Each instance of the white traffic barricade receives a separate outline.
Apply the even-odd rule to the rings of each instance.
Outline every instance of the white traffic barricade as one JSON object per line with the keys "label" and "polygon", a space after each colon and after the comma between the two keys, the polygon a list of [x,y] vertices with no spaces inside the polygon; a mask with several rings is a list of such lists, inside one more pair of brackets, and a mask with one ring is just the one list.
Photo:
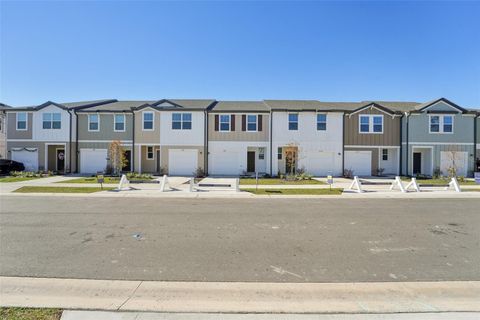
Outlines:
{"label": "white traffic barricade", "polygon": [[453,187],[453,189],[457,192],[461,192],[461,189],[459,184],[456,178],[457,177],[452,177],[450,182],[449,183],[448,187],[445,189],[448,190]]}
{"label": "white traffic barricade", "polygon": [[390,190],[395,190],[395,189],[397,186],[402,193],[406,193],[407,192],[400,177],[398,176],[396,176],[394,181],[392,183]]}
{"label": "white traffic barricade", "polygon": [[412,177],[410,182],[406,185],[405,190],[408,191],[412,188],[413,188],[413,191],[418,192],[420,192],[420,189],[418,184],[416,180],[416,178]]}
{"label": "white traffic barricade", "polygon": [[349,189],[358,193],[360,193],[364,192],[362,188],[362,185],[358,177],[359,176],[354,176],[354,178],[349,188]]}
{"label": "white traffic barricade", "polygon": [[170,184],[168,180],[168,176],[167,175],[163,175],[160,185],[160,192],[170,191],[171,189],[171,188]]}
{"label": "white traffic barricade", "polygon": [[125,174],[123,174],[120,180],[119,184],[117,188],[117,191],[127,191],[133,189],[130,187],[130,183]]}

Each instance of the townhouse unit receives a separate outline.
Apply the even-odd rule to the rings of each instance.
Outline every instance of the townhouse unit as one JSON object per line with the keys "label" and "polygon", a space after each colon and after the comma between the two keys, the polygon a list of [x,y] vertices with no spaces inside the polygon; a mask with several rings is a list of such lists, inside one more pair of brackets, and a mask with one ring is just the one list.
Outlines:
{"label": "townhouse unit", "polygon": [[6,132],[6,110],[11,109],[11,107],[5,104],[1,103],[0,104],[0,159],[3,159],[7,157],[7,148],[6,141],[7,137]]}
{"label": "townhouse unit", "polygon": [[131,101],[103,100],[59,104],[51,101],[37,106],[10,108],[4,104],[0,109],[6,119],[0,129],[6,132],[6,150],[2,156],[23,162],[28,170],[45,170],[91,174],[111,168],[108,149],[112,141],[119,141],[123,146],[127,160],[123,170],[150,173],[190,176],[197,173],[221,176],[234,176],[257,173],[275,176],[303,171],[316,176],[340,176],[347,172],[360,176],[383,175],[448,175],[454,167],[457,175],[470,176],[477,170],[480,157],[480,114],[478,110],[468,110],[442,98],[427,103],[378,101],[348,102],[325,102],[309,100],[218,101],[213,99],[171,99]]}

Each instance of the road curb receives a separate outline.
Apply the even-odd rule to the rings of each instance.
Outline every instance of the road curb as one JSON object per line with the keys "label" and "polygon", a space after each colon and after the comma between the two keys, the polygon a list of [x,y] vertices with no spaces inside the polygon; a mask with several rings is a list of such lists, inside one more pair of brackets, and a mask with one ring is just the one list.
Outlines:
{"label": "road curb", "polygon": [[335,283],[275,283],[231,282],[183,282],[100,280],[40,278],[0,277],[0,302],[1,306],[34,307],[50,307],[72,309],[119,310],[125,311],[227,313],[393,313],[416,312],[480,312],[480,281],[401,282]]}

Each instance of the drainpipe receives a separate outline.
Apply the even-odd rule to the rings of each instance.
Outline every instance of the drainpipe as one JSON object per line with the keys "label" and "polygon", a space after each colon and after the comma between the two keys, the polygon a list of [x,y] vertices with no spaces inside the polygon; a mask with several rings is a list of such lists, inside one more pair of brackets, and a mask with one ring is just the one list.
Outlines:
{"label": "drainpipe", "polygon": [[68,169],[69,167],[68,173],[71,173],[72,169],[72,117],[71,110],[68,110],[69,116],[69,164]]}
{"label": "drainpipe", "polygon": [[75,173],[78,173],[78,159],[79,161],[78,157],[79,153],[78,146],[78,135],[79,131],[78,126],[78,113],[77,115],[75,108],[74,110],[76,125],[76,134],[75,139],[76,143],[75,148],[75,157],[76,161],[75,166]]}
{"label": "drainpipe", "polygon": [[405,113],[406,117],[406,171],[405,173],[408,177],[409,173],[409,153],[410,155],[409,148],[409,118],[410,114],[409,113]]}
{"label": "drainpipe", "polygon": [[204,171],[206,176],[208,176],[208,154],[209,150],[208,145],[208,115],[207,110],[204,110]]}
{"label": "drainpipe", "polygon": [[272,151],[273,144],[272,140],[273,134],[273,125],[272,127],[273,121],[273,112],[271,109],[270,114],[270,175],[272,178],[273,174],[273,170],[272,166],[273,164],[273,149]]}
{"label": "drainpipe", "polygon": [[346,114],[344,112],[342,119],[343,134],[342,135],[342,171],[340,177],[344,176],[345,172],[344,164],[345,160],[345,118]]}
{"label": "drainpipe", "polygon": [[478,131],[477,122],[477,118],[480,118],[480,115],[478,115],[474,117],[474,139],[473,158],[473,172],[476,172],[477,168],[476,167],[477,151],[476,147],[478,142],[477,139],[477,129]]}
{"label": "drainpipe", "polygon": [[400,146],[399,153],[399,169],[398,171],[400,176],[404,175],[403,174],[402,165],[403,163],[402,158],[403,152],[402,137],[403,133],[402,122],[404,115],[402,114],[399,121],[400,121],[399,136],[399,148]]}
{"label": "drainpipe", "polygon": [[135,113],[132,109],[132,142],[131,155],[130,153],[131,158],[131,162],[130,167],[131,165],[130,171],[133,172],[134,172],[135,164]]}

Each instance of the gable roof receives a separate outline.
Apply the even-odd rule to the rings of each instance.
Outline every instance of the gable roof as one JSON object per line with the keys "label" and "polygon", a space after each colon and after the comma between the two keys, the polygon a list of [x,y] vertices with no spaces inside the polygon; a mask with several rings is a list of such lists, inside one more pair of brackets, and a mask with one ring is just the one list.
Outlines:
{"label": "gable roof", "polygon": [[442,97],[422,104],[417,105],[415,109],[415,110],[419,112],[423,112],[426,109],[434,105],[439,102],[443,102],[458,110],[463,113],[467,112],[469,111],[459,106],[445,98]]}
{"label": "gable roof", "polygon": [[154,101],[143,100],[133,101],[124,101],[112,100],[111,102],[92,106],[82,107],[76,109],[78,113],[99,112],[131,112],[132,108],[136,108],[136,107],[154,102]]}

